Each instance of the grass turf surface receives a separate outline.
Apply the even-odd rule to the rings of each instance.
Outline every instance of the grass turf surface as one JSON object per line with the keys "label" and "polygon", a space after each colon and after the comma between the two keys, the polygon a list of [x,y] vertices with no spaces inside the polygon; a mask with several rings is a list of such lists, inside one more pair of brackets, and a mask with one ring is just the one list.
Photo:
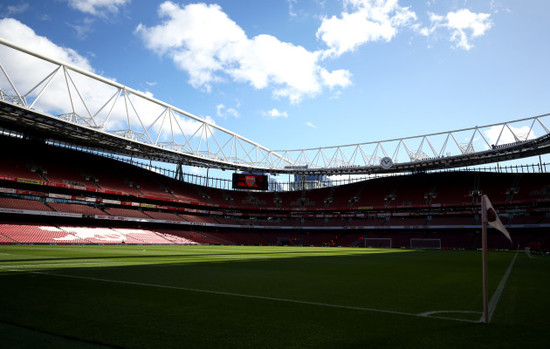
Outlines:
{"label": "grass turf surface", "polygon": [[[0,332],[7,347],[35,347],[36,341],[41,341],[43,347],[90,347],[161,348],[353,348],[369,346],[380,348],[437,348],[532,347],[544,347],[549,326],[550,302],[546,297],[550,284],[550,259],[541,257],[530,258],[522,252],[518,256],[489,325],[474,323],[481,318],[482,301],[481,282],[481,254],[477,251],[424,251],[392,249],[387,250],[348,248],[206,246],[129,246],[0,246],[0,276],[2,293],[0,299]],[[516,252],[489,252],[489,278],[490,296],[494,293]],[[429,316],[418,315],[432,311],[446,311]]]}

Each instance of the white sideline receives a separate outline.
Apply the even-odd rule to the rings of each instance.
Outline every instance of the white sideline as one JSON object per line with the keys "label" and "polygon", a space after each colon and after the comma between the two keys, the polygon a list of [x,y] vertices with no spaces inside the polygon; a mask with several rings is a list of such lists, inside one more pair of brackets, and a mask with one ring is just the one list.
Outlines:
{"label": "white sideline", "polygon": [[[506,283],[516,259],[518,254],[519,249],[514,256],[500,282],[489,302],[488,309],[488,322],[490,322],[494,312],[496,309],[497,304],[502,293]],[[482,322],[483,320],[483,315],[479,321]]]}
{"label": "white sideline", "polygon": [[[33,271],[25,271],[29,273],[67,278],[78,279],[128,285],[139,286],[162,288],[180,290],[192,292],[230,296],[264,300],[300,304],[311,305],[334,308],[373,312],[417,317],[455,321],[473,323],[478,323],[478,321],[474,320],[463,319],[439,316],[428,316],[420,314],[411,313],[388,310],[368,308],[342,305],[307,301],[291,299],[271,297],[267,296],[252,295],[235,293],[192,288],[172,286],[137,282],[105,279],[101,278],[90,277],[52,273]],[[12,270],[16,272],[21,270]]]}

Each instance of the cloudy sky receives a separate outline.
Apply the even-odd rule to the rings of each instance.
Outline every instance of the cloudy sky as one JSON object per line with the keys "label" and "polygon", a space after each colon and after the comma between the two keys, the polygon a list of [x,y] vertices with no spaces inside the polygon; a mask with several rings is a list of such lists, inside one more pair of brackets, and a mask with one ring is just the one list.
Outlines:
{"label": "cloudy sky", "polygon": [[550,69],[548,63],[550,44],[550,2],[546,0],[515,1],[511,0],[407,0],[261,0],[223,1],[47,0],[42,1],[4,0],[0,5],[0,37],[117,81],[217,124],[274,150],[304,148],[382,140],[496,123],[550,112]]}

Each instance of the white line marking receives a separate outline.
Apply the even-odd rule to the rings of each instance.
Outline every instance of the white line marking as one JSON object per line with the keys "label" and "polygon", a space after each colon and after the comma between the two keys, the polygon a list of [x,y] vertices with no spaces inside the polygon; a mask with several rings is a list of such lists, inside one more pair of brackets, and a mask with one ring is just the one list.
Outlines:
{"label": "white line marking", "polygon": [[[488,322],[490,322],[499,300],[511,271],[517,257],[519,251],[517,251],[513,258],[501,280],[497,288],[494,293],[489,302],[488,309],[489,314],[488,315]],[[481,323],[483,320],[483,314],[480,321]]]}
{"label": "white line marking", "polygon": [[448,310],[440,310],[438,311],[431,311],[418,314],[420,316],[425,316],[427,317],[435,314],[442,313],[452,313],[475,314],[482,314],[482,312],[478,311],[466,311]]}
{"label": "white line marking", "polygon": [[436,314],[447,313],[468,314],[482,314],[482,312],[478,311],[469,311],[447,310],[440,310],[438,311],[430,311],[422,313],[419,313],[418,316],[425,317],[435,318],[440,319],[447,319],[459,321],[467,321],[477,323],[479,323],[479,321],[471,320],[467,320],[445,316],[432,316]]}
{"label": "white line marking", "polygon": [[[67,278],[78,279],[128,285],[160,288],[180,290],[192,292],[238,297],[264,300],[300,304],[311,305],[334,308],[353,310],[391,314],[427,318],[427,316],[423,316],[419,314],[410,313],[395,311],[378,309],[359,307],[317,302],[299,300],[273,297],[243,294],[219,291],[172,286],[137,282],[116,280],[72,275],[66,275],[62,274],[33,271],[26,271],[29,273]],[[465,319],[461,319],[437,316],[431,316],[428,318],[437,319],[450,320],[455,321],[473,323],[478,323],[478,321]]]}

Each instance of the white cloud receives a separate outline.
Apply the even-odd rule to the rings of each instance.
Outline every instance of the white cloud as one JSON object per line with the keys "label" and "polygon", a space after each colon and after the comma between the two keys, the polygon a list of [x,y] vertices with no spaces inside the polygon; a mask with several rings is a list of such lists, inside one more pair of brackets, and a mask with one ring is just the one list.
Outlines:
{"label": "white cloud", "polygon": [[288,116],[287,112],[282,112],[278,110],[275,108],[274,108],[271,110],[263,113],[266,115],[271,118],[288,118]]}
{"label": "white cloud", "polygon": [[77,37],[81,39],[85,39],[92,30],[92,26],[94,23],[94,19],[90,18],[84,18],[84,19],[81,24],[68,24],[68,25],[76,30]]}
{"label": "white cloud", "polygon": [[[37,35],[31,28],[13,18],[5,18],[0,20],[0,36],[6,40],[31,51],[40,53],[45,56],[77,67],[87,71],[94,72],[93,68],[87,59],[72,49],[58,46],[45,37]],[[0,57],[2,57],[2,64],[10,76],[19,93],[23,95],[28,94],[34,86],[51,73],[55,67],[50,64],[14,50],[4,46],[0,46]],[[44,94],[34,108],[44,111],[52,111],[60,113],[64,110],[71,110],[67,96],[67,86],[59,74],[50,83],[48,89],[49,95]],[[12,87],[4,81],[0,79],[1,87],[9,91]],[[39,90],[35,89],[28,97],[36,96]],[[25,72],[19,74],[16,72]]]}
{"label": "white cloud", "polygon": [[28,3],[21,3],[17,5],[10,5],[6,7],[6,11],[5,15],[7,16],[11,16],[13,15],[22,13],[26,11],[30,8]]}
{"label": "white cloud", "polygon": [[530,140],[536,138],[534,134],[528,126],[518,127],[509,127],[511,128],[500,126],[492,126],[491,128],[484,132],[489,141],[493,145],[500,145],[512,143],[519,141],[523,141]]}
{"label": "white cloud", "polygon": [[203,168],[195,167],[189,167],[191,166],[187,167],[187,172],[189,172],[195,175],[202,176],[206,176],[207,174],[207,170]]}
{"label": "white cloud", "polygon": [[239,118],[240,114],[237,110],[233,108],[229,108],[225,107],[226,106],[222,104],[218,104],[216,107],[216,113],[218,117],[226,118],[229,116],[236,117],[234,118]]}
{"label": "white cloud", "polygon": [[328,72],[327,70],[323,69],[321,71],[321,76],[325,84],[331,88],[334,86],[339,86],[346,87],[351,84],[351,73],[346,70],[336,70],[332,72]]}
{"label": "white cloud", "polygon": [[132,0],[68,0],[69,6],[77,10],[91,15],[103,17],[114,14],[118,13],[119,8],[125,5]]}
{"label": "white cloud", "polygon": [[[116,88],[71,71],[68,73],[71,80],[66,80],[62,70],[57,71],[50,80],[46,79],[57,67],[55,65],[4,46],[0,44],[0,54],[3,66],[20,95],[26,95],[28,103],[32,103],[49,80],[47,87],[33,106],[34,109],[55,115],[74,112],[82,118],[95,113],[98,126],[103,124],[108,131],[131,129],[139,134],[148,131],[152,139],[166,140],[167,136],[172,134],[171,126],[175,135],[193,135],[202,126],[200,122],[176,114],[168,121],[164,108],[145,99],[132,95],[125,101],[123,96],[119,96],[116,106],[106,104],[115,94],[120,93]],[[0,37],[29,50],[93,73],[95,70],[87,59],[74,50],[56,45],[47,38],[36,34],[31,28],[12,18],[0,19]],[[10,94],[16,95],[2,73],[0,73],[0,88]],[[150,92],[144,92],[149,98],[154,97]],[[207,117],[207,121],[214,123],[212,119]],[[41,81],[41,85],[35,88]],[[158,134],[164,132],[163,136]],[[69,96],[68,88],[71,92]],[[85,107],[82,100],[86,103]]]}
{"label": "white cloud", "polygon": [[438,15],[433,13],[429,13],[431,26],[422,28],[418,31],[421,35],[428,36],[432,35],[440,28],[444,28],[450,31],[450,35],[449,39],[453,43],[453,47],[466,50],[470,50],[473,46],[471,42],[472,39],[483,35],[491,28],[493,24],[488,13],[474,13],[467,9],[460,9],[460,10],[448,13],[444,16]]}
{"label": "white cloud", "polygon": [[290,16],[292,17],[296,17],[297,15],[297,14],[294,10],[294,4],[298,1],[296,0],[287,0],[288,6],[288,11]]}
{"label": "white cloud", "polygon": [[307,122],[305,123],[307,127],[313,128],[317,128],[318,127],[311,122]]}
{"label": "white cloud", "polygon": [[323,57],[337,57],[347,52],[354,51],[360,46],[369,42],[382,41],[390,42],[401,28],[407,27],[424,36],[430,36],[443,29],[450,32],[449,40],[453,43],[453,47],[468,50],[474,47],[471,43],[472,39],[482,36],[493,26],[489,13],[475,13],[467,9],[462,9],[448,13],[444,15],[428,12],[430,26],[421,26],[417,21],[416,13],[408,7],[399,6],[398,0],[344,0],[344,10],[339,17],[324,18],[316,34],[318,39],[322,40],[329,48],[322,53]]}
{"label": "white cloud", "polygon": [[76,52],[75,50],[58,46],[45,37],[37,35],[32,29],[15,19],[11,18],[0,19],[0,36],[7,40],[32,51],[39,52],[45,56],[71,64],[88,71],[93,72],[93,69],[87,59]]}
{"label": "white cloud", "polygon": [[469,42],[471,38],[474,38],[482,35],[491,28],[492,24],[490,20],[490,14],[484,13],[473,13],[467,9],[463,9],[458,11],[448,13],[446,17],[448,27],[452,32],[451,39],[455,44],[456,47],[468,50],[473,46]]}
{"label": "white cloud", "polygon": [[345,0],[344,5],[347,10],[343,12],[340,17],[333,16],[330,18],[324,18],[317,32],[317,38],[321,39],[330,49],[324,52],[324,56],[339,56],[347,52],[353,51],[359,46],[369,42],[382,40],[389,41],[396,35],[399,28],[409,25],[416,20],[416,14],[407,7],[402,7],[398,5],[398,0]]}
{"label": "white cloud", "polygon": [[[319,66],[320,52],[311,52],[300,46],[281,41],[272,35],[261,34],[249,39],[241,27],[227,16],[219,5],[190,4],[183,7],[168,0],[159,6],[159,14],[163,21],[159,25],[148,27],[142,24],[138,25],[135,32],[140,35],[147,47],[161,55],[167,55],[173,60],[176,66],[189,74],[189,82],[192,86],[210,91],[213,85],[222,82],[228,78],[238,82],[247,83],[257,89],[272,88],[274,96],[286,97],[294,104],[306,96],[314,96],[321,92],[327,81],[320,76],[324,69]],[[342,79],[332,79],[333,87],[344,87],[350,84]],[[335,74],[344,77],[343,71]]]}

